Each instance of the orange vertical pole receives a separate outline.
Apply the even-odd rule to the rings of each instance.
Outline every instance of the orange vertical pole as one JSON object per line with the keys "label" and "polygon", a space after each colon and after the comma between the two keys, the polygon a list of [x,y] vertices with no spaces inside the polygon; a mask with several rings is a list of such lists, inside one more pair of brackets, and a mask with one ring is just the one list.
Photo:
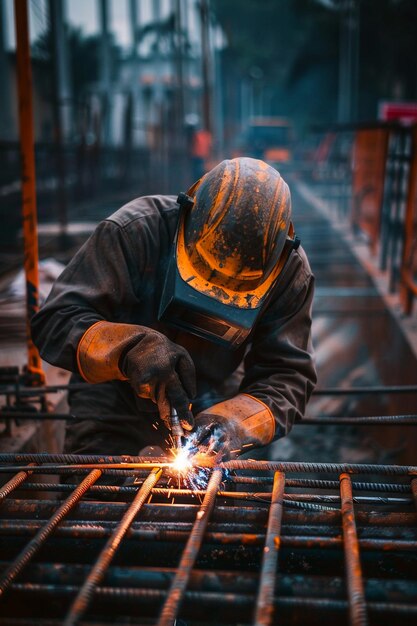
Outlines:
{"label": "orange vertical pole", "polygon": [[36,202],[35,165],[32,96],[32,78],[30,54],[27,0],[14,0],[17,56],[18,101],[21,159],[22,193],[22,209],[24,244],[24,264],[26,279],[26,295],[27,329],[28,361],[27,371],[30,384],[42,384],[46,381],[39,353],[31,338],[30,320],[38,310],[38,288],[39,284],[38,265],[37,211]]}

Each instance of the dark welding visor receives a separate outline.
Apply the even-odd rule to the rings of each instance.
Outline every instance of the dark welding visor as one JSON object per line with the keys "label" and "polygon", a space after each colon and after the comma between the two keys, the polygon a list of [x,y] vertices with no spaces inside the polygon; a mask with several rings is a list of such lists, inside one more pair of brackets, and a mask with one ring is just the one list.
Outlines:
{"label": "dark welding visor", "polygon": [[231,349],[236,349],[247,339],[259,316],[273,292],[278,279],[293,249],[297,248],[300,242],[297,237],[292,237],[294,228],[291,228],[278,263],[280,268],[276,273],[276,280],[262,298],[258,300],[259,304],[250,308],[244,308],[231,304],[227,304],[215,297],[209,296],[192,286],[182,277],[178,268],[178,238],[183,225],[180,217],[176,235],[170,258],[158,315],[159,320],[170,325]]}

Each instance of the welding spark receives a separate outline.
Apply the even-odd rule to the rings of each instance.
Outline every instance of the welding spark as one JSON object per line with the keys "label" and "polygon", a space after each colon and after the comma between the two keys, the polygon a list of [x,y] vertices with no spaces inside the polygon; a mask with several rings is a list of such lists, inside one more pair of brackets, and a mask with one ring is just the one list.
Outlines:
{"label": "welding spark", "polygon": [[171,450],[174,455],[174,460],[172,464],[172,468],[176,473],[176,477],[178,481],[178,487],[182,485],[194,491],[204,490],[208,483],[210,472],[210,468],[206,467],[202,467],[198,465],[199,450],[196,446],[194,438],[188,438],[183,446],[180,450],[174,449]]}
{"label": "welding spark", "polygon": [[181,473],[188,473],[192,468],[192,463],[191,459],[190,452],[186,447],[182,447],[176,454],[173,463],[173,468],[177,471]]}

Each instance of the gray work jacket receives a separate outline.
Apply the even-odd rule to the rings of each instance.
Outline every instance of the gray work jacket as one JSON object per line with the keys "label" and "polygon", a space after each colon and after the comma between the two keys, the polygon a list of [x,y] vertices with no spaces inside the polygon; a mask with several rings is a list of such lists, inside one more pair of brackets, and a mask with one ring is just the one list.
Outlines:
{"label": "gray work jacket", "polygon": [[[288,433],[295,419],[301,418],[316,381],[311,338],[311,312],[314,278],[302,247],[292,252],[274,294],[249,338],[239,349],[232,351],[158,322],[157,315],[167,267],[179,215],[179,208],[174,196],[149,196],[135,199],[99,224],[93,234],[73,258],[56,282],[45,304],[32,321],[33,339],[45,361],[77,373],[76,351],[78,343],[85,331],[98,320],[142,325],[155,329],[188,350],[195,364],[197,377],[197,396],[193,403],[196,412],[239,392],[248,393],[268,405],[276,419],[276,439]],[[151,400],[138,399],[146,412],[156,409]],[[126,382],[126,393],[134,393]]]}

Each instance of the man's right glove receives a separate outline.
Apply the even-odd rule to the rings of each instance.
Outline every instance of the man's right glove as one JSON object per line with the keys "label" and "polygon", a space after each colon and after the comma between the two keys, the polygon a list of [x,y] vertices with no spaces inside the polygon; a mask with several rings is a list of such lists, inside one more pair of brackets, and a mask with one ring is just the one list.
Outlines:
{"label": "man's right glove", "polygon": [[150,399],[158,405],[159,414],[169,429],[169,417],[172,407],[176,409],[182,426],[187,430],[191,430],[193,426],[193,416],[189,409],[190,399],[196,394],[195,371],[193,362],[188,352],[182,347],[169,340],[166,336],[153,329],[137,325],[113,323],[104,321],[99,321],[91,326],[83,335],[78,345],[77,358],[79,372],[87,382],[98,383],[113,380],[128,380],[136,394],[141,397]]}
{"label": "man's right glove", "polygon": [[266,445],[272,441],[275,433],[275,420],[269,407],[260,400],[249,395],[242,393],[230,399],[215,405],[199,413],[195,419],[195,426],[194,443],[199,449],[201,457],[215,458],[215,463],[235,458],[244,453],[261,446]]}

